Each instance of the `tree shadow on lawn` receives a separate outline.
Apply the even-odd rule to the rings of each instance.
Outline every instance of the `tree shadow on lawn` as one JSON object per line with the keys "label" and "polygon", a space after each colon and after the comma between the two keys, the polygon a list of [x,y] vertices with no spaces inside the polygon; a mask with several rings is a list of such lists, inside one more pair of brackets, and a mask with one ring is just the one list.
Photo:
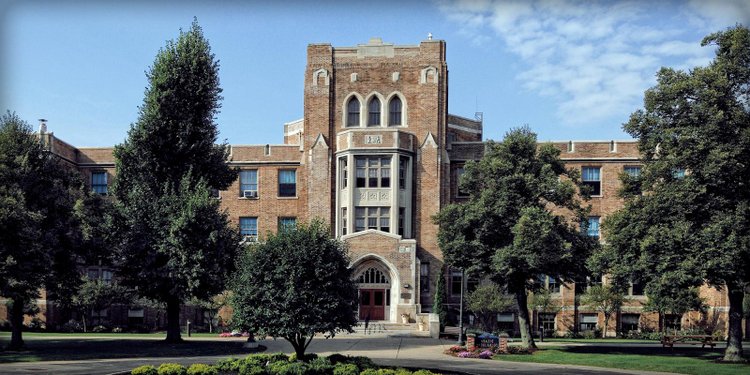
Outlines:
{"label": "tree shadow on lawn", "polygon": [[667,348],[653,347],[623,346],[619,347],[615,346],[571,346],[558,349],[567,353],[589,354],[631,355],[659,356],[670,357],[687,357],[703,359],[709,361],[717,361],[723,358],[724,349],[715,348],[685,347]]}
{"label": "tree shadow on lawn", "polygon": [[[38,361],[81,360],[143,357],[147,358],[234,355],[244,355],[249,354],[249,350],[242,347],[243,341],[187,341],[177,344],[170,344],[160,340],[112,339],[80,339],[82,340],[68,339],[61,340],[50,339],[46,340],[27,340],[23,351],[0,351],[0,363]],[[0,340],[0,348],[8,344]]]}

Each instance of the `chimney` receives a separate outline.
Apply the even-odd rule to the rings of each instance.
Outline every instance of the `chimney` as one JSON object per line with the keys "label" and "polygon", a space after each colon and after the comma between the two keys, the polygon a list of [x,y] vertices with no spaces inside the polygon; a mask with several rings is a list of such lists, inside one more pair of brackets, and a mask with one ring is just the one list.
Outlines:
{"label": "chimney", "polygon": [[47,120],[45,119],[39,119],[39,132],[40,134],[44,134],[47,133]]}

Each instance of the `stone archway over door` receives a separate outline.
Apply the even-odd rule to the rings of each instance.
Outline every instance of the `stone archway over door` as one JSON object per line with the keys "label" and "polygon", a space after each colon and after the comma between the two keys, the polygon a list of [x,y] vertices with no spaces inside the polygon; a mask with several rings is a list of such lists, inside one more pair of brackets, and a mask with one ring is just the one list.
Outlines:
{"label": "stone archway over door", "polygon": [[395,307],[392,303],[393,288],[394,282],[392,274],[387,266],[379,260],[370,258],[363,260],[358,264],[354,266],[355,281],[358,285],[359,293],[358,318],[361,320],[384,321],[393,321],[395,313],[391,311]]}

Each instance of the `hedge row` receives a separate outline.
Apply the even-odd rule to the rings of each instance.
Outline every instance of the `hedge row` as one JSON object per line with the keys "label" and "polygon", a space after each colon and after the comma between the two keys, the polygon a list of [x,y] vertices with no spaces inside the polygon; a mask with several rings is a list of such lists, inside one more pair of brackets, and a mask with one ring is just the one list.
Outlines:
{"label": "hedge row", "polygon": [[368,357],[353,357],[336,354],[321,358],[314,354],[307,355],[301,360],[297,360],[296,355],[288,356],[282,353],[273,354],[255,354],[242,358],[230,358],[219,361],[216,365],[194,364],[187,368],[181,365],[173,363],[164,363],[157,367],[148,365],[135,368],[131,371],[131,375],[216,375],[221,374],[258,375],[438,375],[426,370],[411,371],[406,369],[400,369],[379,368]]}

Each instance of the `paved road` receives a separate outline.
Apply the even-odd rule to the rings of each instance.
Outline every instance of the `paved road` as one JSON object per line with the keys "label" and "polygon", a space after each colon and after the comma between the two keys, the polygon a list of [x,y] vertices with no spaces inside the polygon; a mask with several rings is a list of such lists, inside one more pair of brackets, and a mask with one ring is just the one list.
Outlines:
{"label": "paved road", "polygon": [[[653,375],[666,373],[603,369],[593,367],[527,363],[456,358],[441,353],[455,342],[426,338],[374,336],[351,336],[345,335],[331,339],[314,339],[307,351],[325,355],[336,353],[370,357],[377,363],[382,365],[427,368],[483,375],[496,374],[535,374],[546,373],[566,375],[581,374],[585,375],[602,374],[630,374]],[[145,364],[157,365],[166,362],[174,362],[187,365],[193,363],[213,363],[227,356],[194,357],[111,359],[75,361],[50,361],[0,364],[0,374],[118,374],[125,373],[135,367]],[[291,347],[285,340],[265,340],[260,343],[268,348],[267,352],[293,352]],[[188,340],[207,340],[192,338]]]}

